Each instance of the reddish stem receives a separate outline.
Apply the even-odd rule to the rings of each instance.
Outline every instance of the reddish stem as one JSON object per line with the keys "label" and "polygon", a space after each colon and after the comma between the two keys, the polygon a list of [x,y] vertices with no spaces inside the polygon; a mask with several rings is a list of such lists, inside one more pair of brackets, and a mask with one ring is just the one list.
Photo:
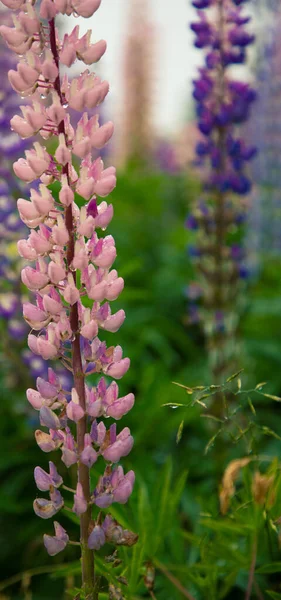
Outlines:
{"label": "reddish stem", "polygon": [[189,592],[173,574],[169,572],[167,568],[157,560],[155,563],[156,565],[159,569],[182,594],[183,596],[189,600],[195,600],[194,596]]}
{"label": "reddish stem", "polygon": [[252,590],[254,582],[254,577],[256,564],[257,556],[257,539],[255,538],[253,543],[252,554],[252,558],[249,573],[248,583],[245,598],[245,600],[250,600],[252,594]]}
{"label": "reddish stem", "polygon": [[[82,553],[82,581],[85,594],[87,600],[98,600],[98,591],[95,580],[94,567],[94,552],[88,548],[89,527],[91,520],[91,505],[88,504],[88,509],[80,518],[80,537]],[[85,376],[83,371],[80,341],[78,311],[78,304],[76,303],[70,308],[70,323],[73,334],[72,349],[72,364],[74,380],[74,386],[77,392],[80,406],[86,411],[85,384]],[[65,209],[65,222],[69,235],[69,240],[67,248],[67,265],[69,269],[74,256],[75,232],[75,228],[71,205]],[[78,464],[78,480],[82,486],[84,495],[88,503],[90,500],[90,475],[89,468],[80,462]],[[87,418],[85,415],[77,424],[77,443],[79,456],[84,447],[84,436],[87,432]],[[56,42],[55,19],[53,19],[49,22],[50,36],[50,44],[55,63],[59,70],[59,56]],[[59,74],[54,84],[62,105],[63,103]],[[58,127],[58,133],[64,134],[67,142],[64,121],[61,121]],[[62,168],[62,173],[66,175],[69,183],[69,165],[67,164]],[[73,274],[74,280],[76,283],[76,276],[74,271]]]}

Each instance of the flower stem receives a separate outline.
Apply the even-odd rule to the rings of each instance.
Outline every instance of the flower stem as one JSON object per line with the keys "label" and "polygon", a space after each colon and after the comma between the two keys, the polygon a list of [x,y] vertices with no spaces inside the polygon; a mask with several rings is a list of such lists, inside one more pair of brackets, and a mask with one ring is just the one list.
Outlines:
{"label": "flower stem", "polygon": [[[86,597],[87,600],[96,600],[99,592],[95,593],[94,558],[94,552],[88,548],[89,527],[91,519],[91,507],[89,503],[87,511],[80,516],[80,534],[82,553],[82,580]],[[73,331],[75,336],[72,346],[73,358],[74,386],[78,394],[80,406],[85,410],[86,406],[85,395],[85,377],[83,373],[80,345],[80,336],[78,332]],[[78,468],[78,479],[82,486],[84,495],[87,501],[90,502],[90,477],[89,468],[79,461]],[[87,431],[87,418],[85,415],[77,424],[77,436],[78,454],[82,453],[84,446],[84,436]],[[78,325],[78,314],[77,304],[72,307],[71,314],[71,323],[77,321]]]}
{"label": "flower stem", "polygon": [[249,573],[248,583],[245,598],[245,600],[250,600],[252,592],[253,585],[254,583],[254,575],[256,566],[257,554],[257,539],[255,538],[253,543],[252,554],[252,558]]}
{"label": "flower stem", "polygon": [[189,600],[195,600],[194,596],[188,592],[177,578],[171,573],[166,569],[165,565],[164,565],[157,560],[154,560],[155,564],[159,569],[181,593],[183,596]]}
{"label": "flower stem", "polygon": [[[80,518],[80,532],[81,552],[82,574],[82,583],[86,600],[98,600],[98,589],[95,581],[94,560],[94,552],[88,548],[89,527],[91,519],[90,490],[90,475],[89,468],[79,461],[78,466],[78,480],[81,484],[83,489],[83,493],[88,503],[88,509]],[[86,407],[85,388],[85,376],[83,370],[80,342],[78,311],[78,304],[76,303],[71,307],[70,316],[70,323],[73,334],[72,349],[72,365],[74,381],[74,386],[78,395],[80,405],[85,412]],[[75,229],[72,210],[72,204],[65,209],[65,222],[69,235],[69,239],[67,251],[67,265],[69,269],[74,256],[74,251]],[[85,415],[77,424],[77,438],[78,454],[80,455],[84,447],[84,436],[87,432],[87,416]],[[56,64],[59,70],[59,56],[56,42],[55,19],[53,19],[49,22],[50,32],[50,43],[52,52]],[[62,97],[59,74],[54,85],[62,104]],[[64,121],[58,125],[58,132],[62,133],[66,136]],[[63,173],[67,176],[69,184],[69,166],[67,163],[63,168]],[[74,280],[76,283],[75,271],[73,274]]]}
{"label": "flower stem", "polygon": [[[216,197],[215,221],[216,225],[215,260],[215,293],[214,297],[216,310],[223,310],[224,306],[223,287],[224,283],[223,276],[223,251],[225,243],[225,225],[224,221],[225,203],[225,192],[218,191]],[[225,98],[225,70],[223,57],[224,37],[224,0],[219,0],[218,7],[218,15],[220,38],[220,61],[218,67],[218,109]],[[225,345],[226,341],[225,334],[220,334],[216,332],[211,343],[214,347],[217,353],[217,358],[213,367],[214,382],[220,384],[223,380],[226,368]],[[223,175],[226,167],[226,131],[224,126],[219,126],[217,131],[218,141],[218,147],[220,151],[220,159],[217,171],[218,175]]]}

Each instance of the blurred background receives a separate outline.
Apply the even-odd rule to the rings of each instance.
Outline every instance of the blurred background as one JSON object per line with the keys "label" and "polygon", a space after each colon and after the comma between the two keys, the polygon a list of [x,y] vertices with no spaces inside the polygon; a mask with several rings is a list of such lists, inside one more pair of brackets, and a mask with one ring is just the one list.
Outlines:
{"label": "blurred background", "polygon": [[[178,585],[192,588],[196,599],[207,598],[206,591],[199,592],[187,568],[201,552],[193,546],[202,513],[218,514],[218,484],[229,461],[246,451],[238,444],[218,445],[205,457],[204,449],[214,431],[198,406],[174,410],[162,405],[186,402],[185,391],[172,382],[190,386],[212,384],[203,334],[199,324],[192,316],[188,288],[196,275],[188,247],[194,243],[194,233],[184,226],[192,205],[200,193],[200,175],[194,151],[198,138],[191,84],[203,59],[200,50],[194,48],[190,23],[197,15],[187,0],[103,0],[101,8],[87,26],[93,29],[93,40],[104,38],[108,43],[108,52],[97,68],[98,75],[110,81],[111,91],[101,111],[102,121],[112,119],[116,125],[114,139],[103,156],[106,165],[115,164],[118,168],[118,185],[112,196],[115,215],[109,231],[115,236],[118,253],[116,268],[125,281],[125,289],[115,308],[125,308],[127,318],[117,338],[131,360],[131,368],[122,385],[122,395],[133,390],[136,396],[135,409],[123,420],[131,429],[135,439],[134,451],[124,462],[125,469],[134,468],[137,475],[136,490],[126,510],[116,509],[116,516],[140,534],[139,548],[125,555],[143,568],[151,558],[158,568],[155,591],[157,600],[179,600],[185,596]],[[69,598],[79,566],[75,549],[54,559],[47,557],[42,544],[42,535],[51,526],[34,517],[32,502],[37,493],[32,470],[38,464],[45,468],[48,460],[35,445],[36,414],[27,405],[25,391],[46,368],[39,359],[32,358],[25,346],[25,331],[20,318],[20,303],[24,294],[19,283],[20,265],[16,255],[15,242],[23,234],[15,213],[15,198],[24,193],[12,176],[11,162],[23,148],[10,133],[8,122],[16,102],[4,75],[14,60],[1,45],[0,125],[4,134],[0,140],[0,317],[1,352],[0,391],[1,475],[0,508],[0,548],[1,570],[0,599],[45,600]],[[252,166],[253,190],[248,200],[247,220],[243,230],[244,245],[247,250],[247,269],[240,326],[241,350],[238,369],[243,368],[243,386],[250,389],[266,381],[268,394],[281,396],[281,17],[277,2],[250,1],[247,6],[253,18],[251,27],[257,34],[256,46],[242,75],[257,87],[258,99],[245,134],[249,142],[257,145],[259,153]],[[270,457],[280,456],[281,417],[279,404],[259,395],[255,405],[263,426],[277,433],[262,439],[260,452]],[[242,574],[232,591],[213,598],[243,599],[248,561],[247,543],[241,542],[245,564],[240,564]],[[146,587],[136,585],[135,598],[151,597]],[[213,560],[215,565],[226,552],[222,539]],[[58,26],[68,32],[80,19],[66,20]],[[278,543],[272,553],[280,560]],[[177,432],[181,425],[181,441],[177,443]],[[65,515],[68,530],[73,525]]]}

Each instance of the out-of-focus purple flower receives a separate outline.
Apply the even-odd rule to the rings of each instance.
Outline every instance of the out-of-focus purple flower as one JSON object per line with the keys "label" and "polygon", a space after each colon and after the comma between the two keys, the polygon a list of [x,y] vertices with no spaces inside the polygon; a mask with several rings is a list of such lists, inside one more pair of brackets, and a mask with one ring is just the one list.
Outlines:
{"label": "out-of-focus purple flower", "polygon": [[279,67],[281,58],[281,25],[280,4],[274,0],[266,3],[266,8],[262,0],[256,0],[257,19],[263,25],[259,30],[258,49],[255,72],[258,91],[258,95],[253,117],[247,127],[246,132],[248,139],[259,148],[259,152],[251,167],[252,175],[256,185],[251,196],[251,207],[249,211],[247,223],[247,247],[251,262],[251,270],[256,271],[260,266],[265,255],[273,255],[280,256],[281,236],[281,204],[280,197],[281,175],[281,155],[280,106],[281,98],[280,71]]}
{"label": "out-of-focus purple flower", "polygon": [[190,26],[196,37],[194,46],[204,49],[205,63],[199,70],[199,76],[194,82],[194,95],[199,130],[203,137],[196,145],[196,153],[203,170],[205,196],[198,200],[186,222],[187,229],[198,230],[198,246],[189,246],[189,254],[195,262],[200,278],[199,285],[203,292],[202,307],[195,307],[196,296],[189,287],[189,321],[193,323],[200,319],[207,337],[215,376],[225,374],[235,343],[225,354],[222,349],[227,340],[234,337],[237,326],[236,301],[241,285],[238,280],[246,279],[245,256],[238,227],[244,220],[245,202],[241,199],[251,191],[251,179],[248,164],[256,154],[256,149],[253,144],[248,144],[241,136],[240,126],[248,119],[252,104],[256,98],[256,91],[246,82],[233,79],[231,66],[245,63],[247,49],[254,41],[255,37],[247,28],[250,18],[244,14],[242,4],[247,0],[233,0],[217,2],[213,0],[194,0],[193,6],[198,9],[198,20]]}
{"label": "out-of-focus purple flower", "polygon": [[162,171],[172,175],[178,174],[181,168],[177,157],[176,149],[172,142],[165,140],[160,140],[156,145],[154,152],[154,158],[156,166]]}

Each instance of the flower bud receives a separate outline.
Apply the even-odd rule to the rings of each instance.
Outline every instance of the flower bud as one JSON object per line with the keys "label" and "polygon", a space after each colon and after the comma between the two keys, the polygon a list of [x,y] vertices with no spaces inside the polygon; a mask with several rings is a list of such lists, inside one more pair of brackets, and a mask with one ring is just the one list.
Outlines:
{"label": "flower bud", "polygon": [[84,495],[83,489],[81,483],[78,482],[77,485],[76,489],[76,493],[74,495],[74,501],[73,512],[74,512],[78,515],[80,515],[86,512],[88,505]]}
{"label": "flower bud", "polygon": [[48,20],[49,21],[53,19],[56,15],[57,13],[57,9],[55,5],[52,1],[53,0],[42,0],[40,7],[40,16],[44,19]]}
{"label": "flower bud", "polygon": [[93,529],[88,539],[88,547],[93,550],[98,550],[106,543],[105,534],[101,526],[96,525]]}
{"label": "flower bud", "polygon": [[67,404],[66,412],[69,419],[75,422],[78,422],[84,415],[84,409],[80,406],[77,392],[75,388],[73,388],[72,391],[72,397],[71,401]]}
{"label": "flower bud", "polygon": [[87,466],[89,468],[93,467],[92,466],[96,461],[98,456],[97,453],[92,446],[92,440],[90,435],[89,434],[85,434],[84,439],[84,448],[81,454],[80,458],[81,462]]}

